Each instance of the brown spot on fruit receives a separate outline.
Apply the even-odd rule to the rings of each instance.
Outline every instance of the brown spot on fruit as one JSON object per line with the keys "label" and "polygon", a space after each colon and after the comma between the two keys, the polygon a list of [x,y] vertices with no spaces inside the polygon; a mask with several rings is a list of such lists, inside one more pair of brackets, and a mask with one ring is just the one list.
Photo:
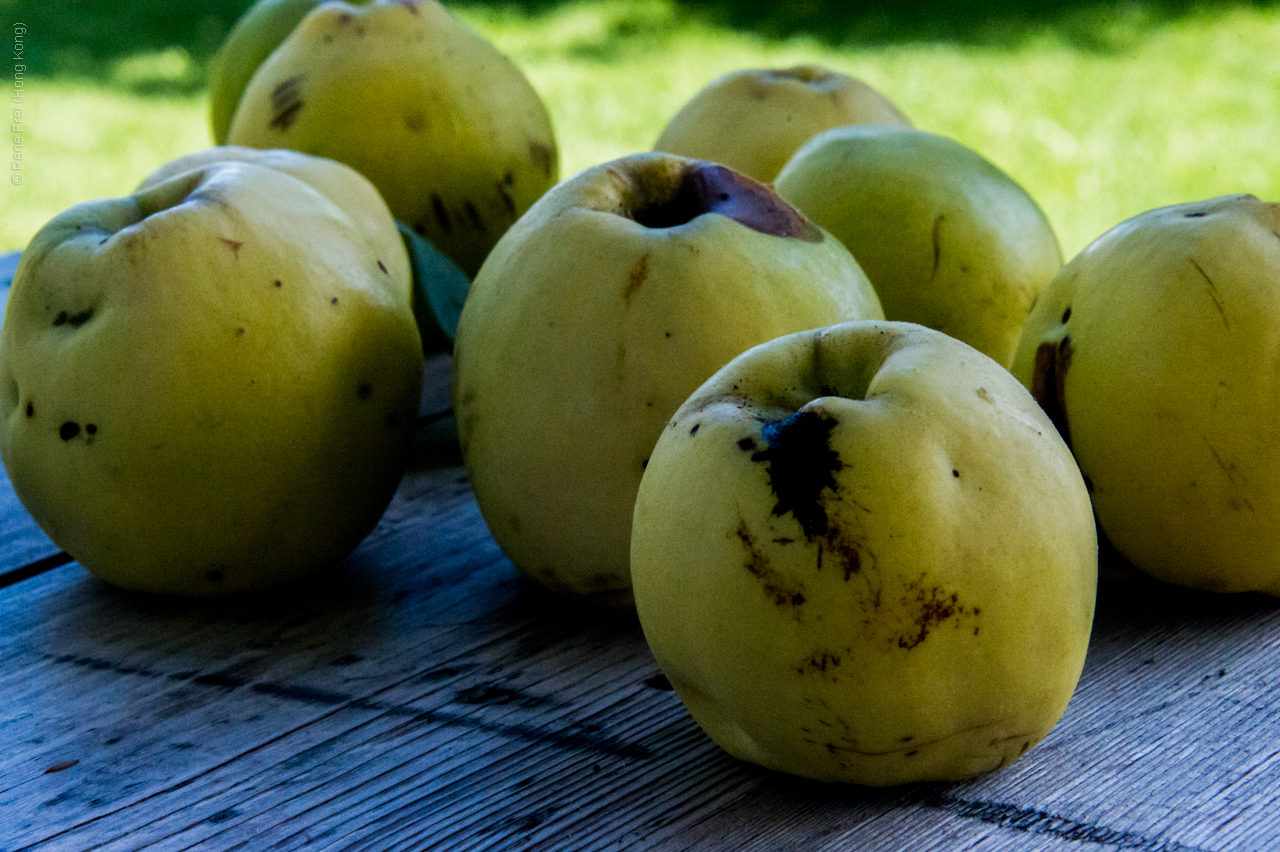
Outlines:
{"label": "brown spot on fruit", "polygon": [[903,611],[911,613],[909,630],[896,638],[897,647],[909,651],[925,641],[930,632],[948,620],[967,615],[976,618],[982,611],[978,608],[966,608],[959,600],[959,596],[938,586],[928,586],[923,574],[909,585],[901,601]]}
{"label": "brown spot on fruit", "polygon": [[822,491],[836,488],[835,474],[844,467],[838,453],[830,447],[829,440],[836,421],[822,409],[804,408],[784,419],[766,422],[761,433],[767,447],[754,453],[750,460],[766,463],[776,501],[773,514],[779,517],[791,512],[810,541],[826,537],[829,530],[828,516],[822,500]]}
{"label": "brown spot on fruit", "polygon": [[282,286],[282,281],[279,279],[275,279],[272,285],[276,288],[281,288]]}
{"label": "brown spot on fruit", "polygon": [[841,657],[828,650],[820,649],[815,651],[797,667],[797,673],[802,675],[809,674],[825,674],[839,667],[841,663]]}
{"label": "brown spot on fruit", "polygon": [[238,241],[223,237],[219,237],[219,240],[225,244],[233,253],[238,260],[239,251],[243,244],[243,241]]}
{"label": "brown spot on fruit", "polygon": [[760,582],[766,595],[779,607],[800,607],[806,600],[801,584],[781,574],[772,567],[765,556],[758,548],[746,525],[745,520],[741,520],[736,534],[747,550],[746,570]]}
{"label": "brown spot on fruit", "polygon": [[301,82],[306,74],[300,74],[288,78],[282,81],[273,88],[271,95],[272,119],[269,124],[269,128],[285,132],[294,122],[303,104],[301,96]]}
{"label": "brown spot on fruit", "polygon": [[67,421],[60,426],[59,433],[60,438],[64,441],[69,441],[78,436],[81,430],[78,423],[71,421]]}
{"label": "brown spot on fruit", "polygon": [[385,274],[389,274],[388,270],[381,260],[378,260],[377,263],[378,268]]}
{"label": "brown spot on fruit", "polygon": [[478,210],[469,199],[464,202],[464,210],[473,229],[482,233],[487,231],[485,224]]}
{"label": "brown spot on fruit", "polygon": [[1069,320],[1072,314],[1072,310],[1071,306],[1067,306],[1064,310],[1061,319],[1061,324],[1066,324]]}
{"label": "brown spot on fruit", "polygon": [[94,313],[93,308],[88,308],[74,314],[69,314],[65,311],[61,311],[55,318],[53,322],[53,327],[59,327],[63,325],[68,325],[73,328],[78,328],[86,323],[93,317]]}
{"label": "brown spot on fruit", "polygon": [[503,178],[495,183],[496,191],[511,217],[514,219],[517,214],[517,210],[514,198],[513,189],[514,178],[512,172],[508,171],[504,173]]}
{"label": "brown spot on fruit", "polygon": [[557,157],[555,147],[531,138],[527,142],[530,159],[535,166],[540,169],[547,178],[551,177],[554,171]]}
{"label": "brown spot on fruit", "polygon": [[1047,341],[1041,344],[1036,351],[1031,390],[1032,394],[1070,448],[1071,442],[1065,400],[1065,382],[1073,351],[1070,336],[1064,336],[1059,342]]}
{"label": "brown spot on fruit", "polygon": [[648,277],[649,269],[649,254],[645,253],[638,259],[629,272],[627,285],[624,291],[624,300],[629,304],[632,298]]}
{"label": "brown spot on fruit", "polygon": [[445,205],[440,195],[433,193],[431,196],[432,211],[441,229],[447,234],[452,233],[453,225],[451,218]]}
{"label": "brown spot on fruit", "polygon": [[945,215],[940,213],[934,219],[931,230],[932,238],[932,261],[931,278],[937,275],[940,263],[940,255],[941,251],[940,242],[940,227]]}
{"label": "brown spot on fruit", "polygon": [[32,403],[28,402],[26,406],[25,412],[27,417],[30,418],[34,417],[34,407]]}

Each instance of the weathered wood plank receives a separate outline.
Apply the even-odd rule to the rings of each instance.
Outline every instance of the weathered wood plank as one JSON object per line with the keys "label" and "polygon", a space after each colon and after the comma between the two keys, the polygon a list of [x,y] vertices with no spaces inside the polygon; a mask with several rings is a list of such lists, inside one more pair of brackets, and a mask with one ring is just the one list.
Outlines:
{"label": "weathered wood plank", "polygon": [[176,602],[115,591],[72,564],[51,568],[0,591],[0,850],[461,849],[1061,850],[1134,849],[1155,851],[1280,849],[1280,604],[1262,596],[1221,597],[1177,590],[1143,579],[1104,584],[1085,673],[1066,716],[1049,738],[1012,767],[966,783],[871,790],[788,778],[731,760],[703,736],[662,681],[633,616],[582,613],[521,579],[488,535],[452,446],[447,403],[447,359],[435,359],[425,401],[418,460],[377,529],[337,571],[277,593],[210,602]]}

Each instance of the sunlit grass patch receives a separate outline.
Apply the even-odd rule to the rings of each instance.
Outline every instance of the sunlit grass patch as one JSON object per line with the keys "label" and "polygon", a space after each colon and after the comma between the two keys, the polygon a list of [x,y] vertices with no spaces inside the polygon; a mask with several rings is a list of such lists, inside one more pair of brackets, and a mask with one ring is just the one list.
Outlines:
{"label": "sunlit grass patch", "polygon": [[[923,129],[951,136],[981,152],[1024,185],[1047,212],[1069,257],[1116,222],[1152,207],[1239,191],[1280,201],[1280,38],[1280,6],[1214,4],[1179,16],[1158,15],[1142,4],[1085,6],[1044,26],[1022,26],[1003,43],[988,37],[940,41],[881,38],[842,47],[812,35],[774,39],[719,23],[714,17],[666,0],[584,0],[536,8],[462,3],[459,13],[512,57],[546,100],[557,132],[564,176],[601,161],[651,147],[667,120],[708,80],[738,68],[818,63],[859,76],[888,95]],[[76,201],[128,192],[150,170],[168,160],[211,144],[200,59],[178,48],[150,48],[112,60],[97,77],[34,79],[29,86],[27,182],[0,195],[0,246],[21,246],[43,221]]]}

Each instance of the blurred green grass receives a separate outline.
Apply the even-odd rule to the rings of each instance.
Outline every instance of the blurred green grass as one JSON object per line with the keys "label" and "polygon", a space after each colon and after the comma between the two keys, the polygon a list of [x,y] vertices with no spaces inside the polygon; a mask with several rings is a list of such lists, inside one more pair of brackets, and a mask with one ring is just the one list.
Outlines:
{"label": "blurred green grass", "polygon": [[[449,4],[519,63],[548,104],[560,142],[563,174],[652,145],[666,120],[709,79],[737,68],[819,63],[859,76],[887,94],[922,128],[954,137],[984,154],[1026,186],[1052,220],[1068,257],[1118,221],[1156,206],[1241,191],[1280,200],[1280,4],[1272,2],[1154,2],[1102,3],[1044,0],[1037,4],[968,0],[926,0],[910,5],[874,0],[851,5],[813,0],[763,5],[731,0],[678,3],[673,0],[471,1]],[[20,247],[44,221],[77,201],[128,193],[154,166],[210,144],[204,82],[209,59],[248,0],[187,3],[158,0],[0,0],[6,40],[16,20],[27,24],[25,183],[0,190],[0,247]]]}

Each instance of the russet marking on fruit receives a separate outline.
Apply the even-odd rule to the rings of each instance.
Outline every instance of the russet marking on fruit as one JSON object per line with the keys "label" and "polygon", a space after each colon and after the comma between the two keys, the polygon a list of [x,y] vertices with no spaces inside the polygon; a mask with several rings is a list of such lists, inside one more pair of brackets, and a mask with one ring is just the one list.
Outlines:
{"label": "russet marking on fruit", "polygon": [[934,219],[931,230],[932,246],[933,255],[932,259],[931,278],[936,277],[940,264],[941,249],[940,240],[940,228],[946,214],[939,213]]}
{"label": "russet marking on fruit", "polygon": [[1220,315],[1226,329],[1230,330],[1230,323],[1226,314],[1222,303],[1221,296],[1213,281],[1204,269],[1193,257],[1189,257],[1188,260],[1204,280],[1209,290],[1210,297],[1216,309]]}
{"label": "russet marking on fruit", "polygon": [[748,556],[745,566],[748,571],[760,581],[764,590],[778,607],[791,607],[797,620],[800,620],[799,607],[805,603],[804,587],[802,583],[787,578],[772,567],[767,558],[759,549],[747,526],[745,519],[740,519],[737,536],[747,550]]}
{"label": "russet marking on fruit", "polygon": [[650,254],[646,252],[637,261],[629,273],[627,286],[623,293],[624,301],[629,304],[635,294],[647,279],[649,272],[649,264]]}
{"label": "russet marking on fruit", "polygon": [[94,309],[90,307],[74,314],[70,314],[66,311],[61,311],[55,318],[53,322],[53,327],[58,327],[64,325],[68,325],[72,328],[78,328],[90,320],[94,314]]}
{"label": "russet marking on fruit", "polygon": [[297,118],[297,114],[303,105],[300,91],[301,83],[306,74],[298,74],[285,79],[275,86],[270,94],[272,119],[269,124],[270,128],[282,131],[288,130]]}

